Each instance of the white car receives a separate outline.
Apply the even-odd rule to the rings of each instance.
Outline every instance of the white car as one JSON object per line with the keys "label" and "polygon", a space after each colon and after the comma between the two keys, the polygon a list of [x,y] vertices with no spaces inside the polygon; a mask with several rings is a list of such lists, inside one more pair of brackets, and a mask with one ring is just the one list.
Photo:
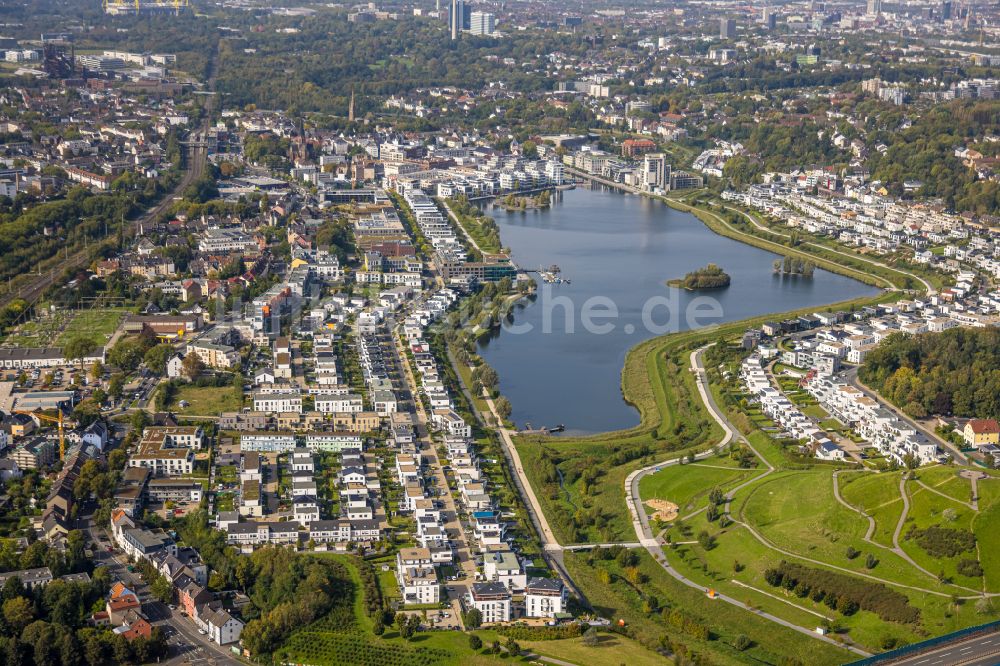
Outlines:
{"label": "white car", "polygon": [[205,630],[201,629],[199,629],[198,632],[201,635],[207,635],[207,633]]}

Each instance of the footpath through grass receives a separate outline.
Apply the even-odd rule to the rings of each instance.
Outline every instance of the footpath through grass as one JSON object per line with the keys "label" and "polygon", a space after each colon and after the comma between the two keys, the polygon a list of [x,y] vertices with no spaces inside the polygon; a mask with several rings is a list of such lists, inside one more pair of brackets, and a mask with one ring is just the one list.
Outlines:
{"label": "footpath through grass", "polygon": [[[789,313],[765,315],[708,329],[688,331],[648,340],[636,346],[627,354],[622,375],[622,389],[625,400],[636,407],[640,414],[640,424],[634,428],[586,437],[519,436],[514,439],[527,474],[557,539],[563,544],[612,541],[635,538],[624,497],[623,479],[633,470],[677,454],[708,448],[721,439],[722,430],[702,404],[690,366],[690,352],[709,342],[726,340],[770,319],[782,319],[813,312],[818,308],[803,308]],[[827,306],[835,311],[896,299],[899,295],[883,293],[877,296]]]}

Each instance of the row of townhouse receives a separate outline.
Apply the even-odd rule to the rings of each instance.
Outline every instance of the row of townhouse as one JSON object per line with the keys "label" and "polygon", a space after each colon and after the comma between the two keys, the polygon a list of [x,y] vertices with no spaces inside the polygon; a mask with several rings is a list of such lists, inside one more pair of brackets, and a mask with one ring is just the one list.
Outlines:
{"label": "row of townhouse", "polygon": [[[487,623],[509,622],[519,613],[528,617],[561,618],[566,611],[567,591],[559,579],[528,579],[524,562],[512,547],[506,531],[506,521],[495,508],[486,476],[482,473],[471,438],[471,427],[455,412],[451,397],[440,376],[437,362],[423,338],[423,330],[440,312],[421,322],[410,322],[404,330],[421,382],[422,389],[431,405],[431,424],[441,433],[448,463],[452,470],[459,492],[459,500],[469,514],[472,536],[482,559],[479,563],[482,569],[465,600],[468,607],[478,608]],[[440,556],[452,553],[440,523],[440,513],[422,486],[421,456],[413,447],[412,429],[402,427],[394,430],[394,441],[400,452],[397,456],[395,473],[405,490],[401,508],[414,513],[421,548],[398,559],[397,574],[402,596],[414,603],[433,603],[441,597],[436,567]],[[419,601],[432,598],[433,602]],[[519,598],[515,606],[515,593]]]}
{"label": "row of townhouse", "polygon": [[806,384],[807,389],[827,412],[849,425],[883,454],[904,465],[910,456],[921,464],[941,462],[942,457],[938,453],[938,448],[913,426],[901,419],[859,388],[827,378],[813,377]]}
{"label": "row of townhouse", "polygon": [[[372,411],[322,413],[317,411],[308,411],[301,413],[282,413],[276,414],[264,412],[249,411],[247,412],[227,412],[221,414],[218,421],[220,430],[228,430],[240,432],[250,432],[265,431],[270,429],[311,432],[319,436],[330,429],[334,432],[345,432],[358,435],[377,431],[384,420],[382,416]],[[311,393],[323,389],[310,389]]]}
{"label": "row of townhouse", "polygon": [[[829,235],[847,244],[888,252],[903,246],[912,247],[915,262],[931,265],[953,272],[961,270],[958,262],[973,266],[994,277],[1000,275],[1000,242],[987,226],[924,204],[896,201],[845,185],[844,196],[831,197],[812,195],[802,190],[781,185],[775,181],[764,185],[753,185],[743,192],[725,192],[722,198],[738,202],[783,220],[791,226],[800,227],[812,233]],[[937,256],[928,249],[932,245],[943,246],[944,258]]]}
{"label": "row of townhouse", "polygon": [[246,451],[286,453],[301,446],[315,452],[340,452],[346,449],[362,449],[364,445],[364,438],[361,433],[344,431],[316,431],[303,434],[298,434],[292,431],[273,430],[249,431],[241,433],[240,438],[241,451]]}
{"label": "row of townhouse", "polygon": [[761,411],[793,437],[807,442],[806,446],[820,459],[829,460],[844,460],[844,451],[831,440],[825,431],[818,427],[814,420],[807,416],[778,389],[771,382],[767,372],[763,366],[763,358],[758,354],[751,354],[741,365],[740,375],[747,393],[760,405]]}
{"label": "row of townhouse", "polygon": [[417,187],[406,187],[400,183],[396,186],[402,190],[403,196],[412,213],[421,233],[428,241],[437,253],[450,259],[465,260],[466,254],[451,222],[447,219],[433,199]]}

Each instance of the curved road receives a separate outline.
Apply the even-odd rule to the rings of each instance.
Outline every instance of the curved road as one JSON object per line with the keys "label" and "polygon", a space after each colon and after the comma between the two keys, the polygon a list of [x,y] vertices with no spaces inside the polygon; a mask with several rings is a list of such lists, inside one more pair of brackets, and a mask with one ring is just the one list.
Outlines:
{"label": "curved road", "polygon": [[[637,537],[656,562],[671,576],[683,584],[707,594],[709,588],[687,578],[671,566],[659,540],[652,535],[645,510],[641,506],[639,487],[641,479],[649,473],[658,471],[664,467],[681,463],[683,458],[675,458],[631,472],[625,480],[626,501],[631,514]],[[734,439],[754,449],[728,420],[717,406],[708,388],[706,375],[701,360],[701,355],[708,345],[691,353],[691,371],[695,373],[699,394],[715,420],[724,430],[724,436],[715,447],[697,454],[695,459],[704,459],[714,454],[716,450],[728,444]],[[744,602],[717,592],[714,599],[736,606],[757,616],[811,637],[848,650],[865,658],[871,654],[857,647],[843,644],[828,636],[821,635],[769,613],[748,606]],[[754,451],[769,469],[765,473],[741,485],[727,494],[727,500],[740,488],[774,471],[774,467],[764,458]]]}

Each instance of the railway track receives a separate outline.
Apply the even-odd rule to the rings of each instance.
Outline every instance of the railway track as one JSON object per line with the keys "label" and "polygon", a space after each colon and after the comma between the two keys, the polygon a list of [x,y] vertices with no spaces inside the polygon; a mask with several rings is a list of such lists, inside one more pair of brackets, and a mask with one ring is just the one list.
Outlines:
{"label": "railway track", "polygon": [[[50,260],[51,266],[43,269],[26,280],[22,280],[19,286],[0,296],[0,308],[5,307],[17,300],[22,300],[28,303],[27,313],[37,303],[48,289],[60,279],[67,269],[73,270],[86,267],[92,259],[91,248],[85,247],[69,253],[60,261],[57,254]],[[189,185],[195,182],[204,172],[208,149],[200,142],[185,144],[185,156],[186,170],[178,184],[155,205],[137,218],[128,222],[124,232],[127,237],[134,237],[140,225],[155,220],[167,210]],[[207,136],[214,110],[215,95],[207,97],[205,119],[200,130],[201,136]],[[206,87],[209,91],[214,91],[215,75],[211,72]],[[215,56],[209,68],[214,73]]]}

